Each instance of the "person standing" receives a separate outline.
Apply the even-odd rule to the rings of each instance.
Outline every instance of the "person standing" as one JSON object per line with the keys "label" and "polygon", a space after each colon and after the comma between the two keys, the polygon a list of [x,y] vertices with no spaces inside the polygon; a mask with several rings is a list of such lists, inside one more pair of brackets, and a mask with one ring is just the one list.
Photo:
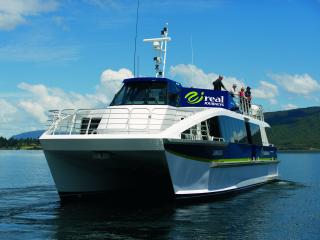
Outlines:
{"label": "person standing", "polygon": [[249,86],[246,88],[245,95],[249,108],[251,108],[251,98],[252,100],[251,90],[249,89],[251,89]]}
{"label": "person standing", "polygon": [[237,86],[238,85],[234,84],[232,86],[232,91],[231,89],[230,93],[232,97],[236,97],[238,94],[236,90]]}
{"label": "person standing", "polygon": [[222,82],[223,78],[223,76],[219,75],[219,76],[213,83],[214,90],[221,91],[222,89],[222,88],[227,91],[227,90],[223,84]]}
{"label": "person standing", "polygon": [[240,109],[242,113],[245,113],[246,112],[245,99],[245,94],[244,87],[241,87],[241,89],[238,94],[239,95]]}

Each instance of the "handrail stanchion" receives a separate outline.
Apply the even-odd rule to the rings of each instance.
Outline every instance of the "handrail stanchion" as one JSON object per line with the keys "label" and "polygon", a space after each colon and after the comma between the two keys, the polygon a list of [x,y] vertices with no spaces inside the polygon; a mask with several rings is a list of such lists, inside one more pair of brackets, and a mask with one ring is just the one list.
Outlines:
{"label": "handrail stanchion", "polygon": [[54,128],[52,134],[53,135],[55,135],[55,132],[57,128],[59,120],[60,120],[61,110],[58,110],[58,115],[56,120],[54,120]]}
{"label": "handrail stanchion", "polygon": [[75,122],[77,111],[76,109],[75,112],[74,111],[72,119],[72,123],[69,133],[69,135],[71,135],[75,125]]}

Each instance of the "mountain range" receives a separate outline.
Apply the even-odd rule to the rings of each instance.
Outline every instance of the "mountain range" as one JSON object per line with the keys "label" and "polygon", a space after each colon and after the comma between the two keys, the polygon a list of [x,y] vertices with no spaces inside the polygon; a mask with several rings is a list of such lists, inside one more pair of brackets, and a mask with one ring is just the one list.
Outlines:
{"label": "mountain range", "polygon": [[265,113],[265,121],[269,123],[271,127],[269,134],[269,141],[282,150],[320,150],[320,107],[310,107],[306,108],[302,108],[290,110],[273,112],[269,112]]}
{"label": "mountain range", "polygon": [[43,134],[45,130],[35,130],[37,131],[33,131],[21,133],[13,136],[11,138],[18,140],[25,139],[37,139]]}

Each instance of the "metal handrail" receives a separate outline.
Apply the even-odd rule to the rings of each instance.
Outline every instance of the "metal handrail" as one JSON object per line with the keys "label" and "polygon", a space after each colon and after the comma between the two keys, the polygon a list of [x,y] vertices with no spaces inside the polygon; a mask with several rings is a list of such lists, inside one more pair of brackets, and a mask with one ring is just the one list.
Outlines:
{"label": "metal handrail", "polygon": [[[78,134],[97,134],[121,132],[132,133],[150,133],[161,132],[182,119],[192,115],[195,111],[184,109],[168,108],[160,107],[151,109],[139,107],[138,108],[116,107],[110,108],[82,109],[74,110],[76,109],[53,110],[49,110],[48,129],[47,133],[52,135],[59,134],[67,135]],[[261,105],[252,104],[248,99],[235,96],[234,99],[239,107],[235,110],[245,115],[264,121],[263,109]],[[92,119],[99,119],[99,123],[93,122]]]}
{"label": "metal handrail", "polygon": [[254,104],[252,103],[251,99],[249,99],[245,97],[234,96],[234,99],[237,105],[238,109],[243,115],[250,116],[254,118],[259,120],[264,121],[264,111],[262,105]]}
{"label": "metal handrail", "polygon": [[[49,116],[48,124],[49,124],[48,134],[57,135],[61,134],[65,135],[80,134],[98,134],[119,132],[134,133],[140,132],[143,133],[159,132],[164,130],[173,124],[181,120],[181,117],[185,118],[193,113],[193,111],[181,109],[163,108],[156,108],[152,109],[144,108],[112,108],[102,109],[81,109],[77,110],[69,109],[58,111],[60,110],[51,110]],[[105,127],[100,129],[99,124],[92,122],[94,118],[99,119],[100,123]],[[162,114],[161,111],[165,111]]]}

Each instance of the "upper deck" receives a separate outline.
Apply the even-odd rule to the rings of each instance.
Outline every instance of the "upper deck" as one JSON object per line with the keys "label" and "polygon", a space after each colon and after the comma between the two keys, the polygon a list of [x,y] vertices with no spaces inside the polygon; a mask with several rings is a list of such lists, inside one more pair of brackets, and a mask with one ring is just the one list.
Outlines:
{"label": "upper deck", "polygon": [[133,105],[167,105],[180,108],[187,107],[196,107],[209,108],[207,107],[223,108],[250,116],[263,121],[263,108],[259,105],[253,105],[245,98],[240,99],[236,96],[232,96],[228,91],[217,91],[208,89],[192,88],[183,87],[180,83],[166,78],[132,78],[123,80],[124,85],[116,95],[110,105],[110,106]]}
{"label": "upper deck", "polygon": [[245,99],[240,100],[239,98],[231,96],[229,92],[225,91],[216,91],[207,89],[189,88],[182,87],[180,83],[174,81],[166,78],[132,78],[123,80],[123,86],[115,96],[109,107],[100,109],[83,109],[75,110],[71,109],[59,110],[52,110],[49,120],[50,127],[46,134],[54,135],[102,134],[119,133],[128,133],[133,134],[142,133],[147,134],[154,133],[158,133],[165,130],[174,124],[199,112],[212,108],[224,109],[229,111],[234,112],[263,121],[263,111],[261,106],[251,104]]}

